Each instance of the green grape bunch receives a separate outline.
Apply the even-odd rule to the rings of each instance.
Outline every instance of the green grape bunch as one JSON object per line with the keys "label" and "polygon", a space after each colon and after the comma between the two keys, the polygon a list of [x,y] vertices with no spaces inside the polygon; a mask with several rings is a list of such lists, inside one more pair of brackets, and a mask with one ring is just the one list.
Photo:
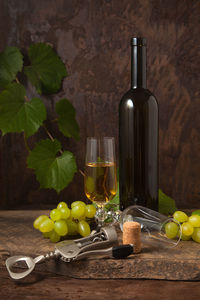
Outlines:
{"label": "green grape bunch", "polygon": [[94,205],[90,204],[86,205],[83,201],[76,201],[71,204],[71,210],[68,206],[63,200],[57,206],[57,208],[51,210],[49,216],[45,215],[41,215],[36,218],[33,224],[33,227],[41,232],[42,232],[44,238],[49,238],[51,242],[55,243],[60,241],[61,237],[64,237],[68,235],[76,235],[78,234],[84,237],[88,236],[92,232],[89,224],[89,220],[93,219],[96,213],[96,209]]}
{"label": "green grape bunch", "polygon": [[177,224],[173,222],[168,222],[165,226],[165,232],[167,237],[171,239],[181,236],[181,240],[186,241],[193,239],[192,240],[198,243],[200,243],[200,210],[195,210],[197,211],[192,212],[191,216],[188,216],[185,212],[181,211],[175,211],[173,215],[173,219],[181,224],[181,235]]}

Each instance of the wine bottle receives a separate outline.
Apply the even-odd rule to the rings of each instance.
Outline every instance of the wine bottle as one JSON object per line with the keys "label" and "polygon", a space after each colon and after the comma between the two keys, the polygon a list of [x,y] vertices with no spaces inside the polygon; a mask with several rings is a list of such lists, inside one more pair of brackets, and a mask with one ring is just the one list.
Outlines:
{"label": "wine bottle", "polygon": [[155,97],[146,87],[146,38],[131,38],[131,89],[122,97],[119,108],[119,176],[120,198],[120,209],[123,210],[127,207],[135,204],[144,206],[154,210],[158,210],[158,104]]}

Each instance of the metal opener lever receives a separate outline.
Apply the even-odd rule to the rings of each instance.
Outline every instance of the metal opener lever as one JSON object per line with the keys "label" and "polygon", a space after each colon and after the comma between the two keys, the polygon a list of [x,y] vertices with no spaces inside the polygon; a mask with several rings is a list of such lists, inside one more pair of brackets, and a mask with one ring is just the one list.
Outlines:
{"label": "metal opener lever", "polygon": [[[25,277],[32,272],[36,264],[42,262],[51,258],[59,258],[65,262],[69,262],[82,259],[88,257],[96,255],[102,255],[111,256],[117,258],[124,258],[133,253],[133,245],[124,245],[113,247],[111,247],[117,244],[117,235],[116,231],[114,227],[108,226],[110,227],[104,227],[97,233],[92,234],[87,237],[71,241],[72,240],[67,240],[60,242],[55,245],[55,251],[47,254],[38,256],[35,258],[24,256],[15,256],[11,257],[6,260],[6,266],[8,271],[11,278],[17,280],[21,279]],[[10,270],[17,262],[21,262],[25,262],[28,268],[27,270],[20,273],[16,273]],[[106,247],[111,246],[108,248]]]}

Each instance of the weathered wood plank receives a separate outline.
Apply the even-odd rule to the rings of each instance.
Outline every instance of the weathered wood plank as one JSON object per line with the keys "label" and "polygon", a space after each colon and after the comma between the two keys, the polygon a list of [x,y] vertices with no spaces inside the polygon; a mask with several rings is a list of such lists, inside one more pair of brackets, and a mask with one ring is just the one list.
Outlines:
{"label": "weathered wood plank", "polygon": [[15,282],[9,278],[6,269],[0,269],[0,287],[1,285],[0,296],[1,300],[32,300],[47,299],[51,300],[55,299],[64,300],[78,300],[76,299],[85,300],[91,300],[98,299],[109,300],[113,299],[118,300],[170,300],[174,299],[179,300],[199,300],[200,290],[199,282],[172,281],[148,280],[129,280],[131,279],[123,280],[124,279],[96,280],[91,279],[87,280],[75,279],[64,276],[59,276],[47,273],[35,272],[21,282]]}
{"label": "weathered wood plank", "polygon": [[[142,249],[142,253],[130,257],[124,260],[104,259],[99,259],[95,258],[69,263],[65,263],[59,260],[51,260],[45,263],[36,266],[36,270],[42,272],[49,272],[66,275],[75,278],[94,279],[135,278],[140,279],[144,278],[151,279],[186,280],[200,280],[200,245],[191,241],[187,242],[180,242],[178,246],[172,249],[158,248],[145,244]],[[0,266],[5,266],[5,259],[10,255],[15,255],[20,254],[34,256],[47,253],[54,250],[54,245],[42,237],[41,234],[32,227],[32,223],[35,217],[45,212],[43,211],[0,211]]]}

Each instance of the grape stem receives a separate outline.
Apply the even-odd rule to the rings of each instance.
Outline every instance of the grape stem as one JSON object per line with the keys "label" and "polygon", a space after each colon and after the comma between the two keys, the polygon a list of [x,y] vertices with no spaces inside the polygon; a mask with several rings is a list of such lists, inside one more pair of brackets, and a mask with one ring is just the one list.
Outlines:
{"label": "grape stem", "polygon": [[[51,140],[52,141],[54,141],[55,140],[44,124],[43,123],[43,128],[44,128],[48,136]],[[63,154],[63,151],[61,149],[59,150],[60,154]]]}
{"label": "grape stem", "polygon": [[79,169],[79,171],[81,174],[81,175],[85,177],[86,176],[83,171]]}
{"label": "grape stem", "polygon": [[[29,102],[29,100],[27,96],[25,94],[24,99],[27,101],[25,102]],[[20,84],[20,82],[18,78],[16,76],[16,79],[15,79],[18,84]]]}
{"label": "grape stem", "polygon": [[52,141],[54,141],[54,138],[53,137],[44,124],[43,125],[43,126],[47,134]]}
{"label": "grape stem", "polygon": [[25,131],[23,137],[24,135],[24,142],[25,146],[28,151],[29,153],[30,151],[30,149],[28,145],[27,139],[25,133]]}

